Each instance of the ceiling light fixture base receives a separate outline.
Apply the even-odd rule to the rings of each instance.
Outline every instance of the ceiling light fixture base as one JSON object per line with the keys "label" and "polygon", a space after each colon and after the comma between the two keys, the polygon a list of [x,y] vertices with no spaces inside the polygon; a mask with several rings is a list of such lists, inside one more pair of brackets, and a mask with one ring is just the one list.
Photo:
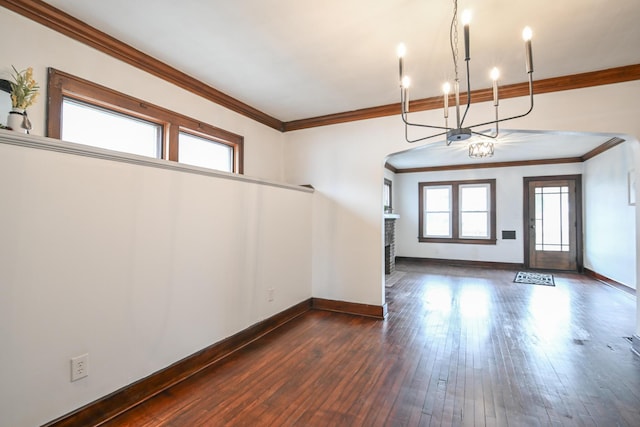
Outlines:
{"label": "ceiling light fixture base", "polygon": [[456,129],[452,129],[446,132],[448,144],[457,141],[463,141],[469,139],[472,135],[472,131],[468,128],[460,128]]}

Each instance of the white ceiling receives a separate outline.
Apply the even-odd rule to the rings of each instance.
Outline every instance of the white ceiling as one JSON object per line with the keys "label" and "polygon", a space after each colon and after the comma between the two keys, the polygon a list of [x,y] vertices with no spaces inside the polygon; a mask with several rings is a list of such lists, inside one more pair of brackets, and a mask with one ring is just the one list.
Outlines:
{"label": "white ceiling", "polygon": [[[412,75],[412,99],[437,95],[443,81],[452,79],[453,71],[448,36],[453,4],[450,0],[121,0],[97,1],[74,0],[45,0],[51,5],[263,112],[284,122],[399,102],[396,45],[402,41],[407,45],[407,72]],[[640,0],[460,0],[459,9],[472,9],[471,41],[472,88],[490,87],[488,70],[495,65],[501,69],[501,85],[525,81],[522,28],[528,24],[534,31],[533,46],[536,79],[553,77],[640,63]]]}
{"label": "white ceiling", "polygon": [[[503,129],[498,137],[494,142],[495,154],[489,159],[469,159],[468,154],[468,142],[484,139],[475,136],[464,143],[452,143],[448,147],[444,141],[424,144],[393,155],[387,162],[398,169],[425,168],[446,165],[458,165],[475,164],[488,161],[492,163],[517,162],[535,159],[542,160],[579,157],[598,147],[613,138],[615,134],[548,131],[534,131]],[[490,133],[488,128],[482,132]]]}

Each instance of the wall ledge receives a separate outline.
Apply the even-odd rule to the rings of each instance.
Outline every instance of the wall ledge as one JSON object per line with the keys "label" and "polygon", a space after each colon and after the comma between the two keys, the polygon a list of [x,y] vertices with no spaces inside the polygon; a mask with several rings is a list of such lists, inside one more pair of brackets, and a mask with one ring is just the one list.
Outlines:
{"label": "wall ledge", "polygon": [[115,151],[33,135],[24,134],[8,130],[0,129],[0,144],[10,145],[55,152],[72,155],[138,165],[148,167],[225,179],[281,188],[309,193],[313,193],[314,189],[307,186],[300,186],[252,177],[183,164],[177,162]]}

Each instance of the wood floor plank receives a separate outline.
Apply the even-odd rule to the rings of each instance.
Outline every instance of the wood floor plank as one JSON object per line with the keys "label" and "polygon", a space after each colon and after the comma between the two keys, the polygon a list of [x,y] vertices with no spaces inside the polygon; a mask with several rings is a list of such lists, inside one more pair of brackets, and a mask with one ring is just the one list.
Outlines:
{"label": "wood floor plank", "polygon": [[507,426],[640,426],[640,359],[630,351],[630,343],[622,338],[635,332],[635,297],[576,273],[555,273],[555,287],[514,284],[515,271],[429,265],[399,261],[395,267],[404,274],[386,291],[389,314],[385,321],[322,311],[309,311],[224,360],[103,425],[107,427],[206,426]]}

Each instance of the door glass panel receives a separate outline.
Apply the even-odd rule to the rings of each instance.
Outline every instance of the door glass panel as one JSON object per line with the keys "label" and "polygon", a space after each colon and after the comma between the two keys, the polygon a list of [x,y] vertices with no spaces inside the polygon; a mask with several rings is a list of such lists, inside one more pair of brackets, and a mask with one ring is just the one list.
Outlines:
{"label": "door glass panel", "polygon": [[568,186],[561,187],[543,187],[541,192],[537,187],[535,193],[535,249],[543,251],[558,251],[569,252],[569,201]]}
{"label": "door glass panel", "polygon": [[561,218],[562,222],[562,237],[561,239],[562,251],[569,251],[569,229],[570,231],[569,222],[569,200],[568,187],[563,187],[561,195],[561,207],[563,214]]}

